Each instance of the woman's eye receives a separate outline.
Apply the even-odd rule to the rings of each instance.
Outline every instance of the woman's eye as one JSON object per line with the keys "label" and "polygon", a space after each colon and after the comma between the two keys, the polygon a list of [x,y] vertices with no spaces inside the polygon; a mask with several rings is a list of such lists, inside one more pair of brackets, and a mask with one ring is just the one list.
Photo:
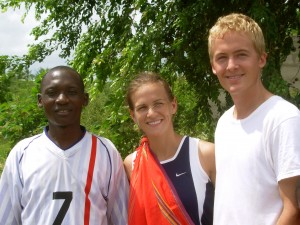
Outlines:
{"label": "woman's eye", "polygon": [[157,102],[159,103],[155,103],[154,106],[156,108],[160,107],[164,104],[161,102]]}
{"label": "woman's eye", "polygon": [[143,107],[139,107],[136,109],[139,113],[140,112],[146,111],[147,107],[145,106],[141,106]]}

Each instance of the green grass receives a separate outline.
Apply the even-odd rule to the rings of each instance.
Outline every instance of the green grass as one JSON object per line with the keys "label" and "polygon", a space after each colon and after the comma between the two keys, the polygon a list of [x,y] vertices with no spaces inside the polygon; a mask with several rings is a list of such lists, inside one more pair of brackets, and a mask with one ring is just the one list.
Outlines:
{"label": "green grass", "polygon": [[6,140],[0,139],[0,144],[1,142],[0,147],[0,174],[2,174],[2,172],[4,165],[6,159],[9,151],[10,151],[11,148],[9,144]]}

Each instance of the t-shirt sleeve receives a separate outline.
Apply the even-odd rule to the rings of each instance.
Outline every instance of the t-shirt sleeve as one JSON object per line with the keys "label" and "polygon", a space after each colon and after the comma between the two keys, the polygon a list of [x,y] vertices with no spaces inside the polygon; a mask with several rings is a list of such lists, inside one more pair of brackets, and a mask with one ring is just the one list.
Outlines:
{"label": "t-shirt sleeve", "polygon": [[300,116],[295,116],[284,121],[277,126],[273,131],[271,137],[271,144],[272,142],[271,150],[271,154],[273,159],[274,171],[278,182],[279,181],[288,178],[300,175],[300,140],[299,136],[300,126]]}

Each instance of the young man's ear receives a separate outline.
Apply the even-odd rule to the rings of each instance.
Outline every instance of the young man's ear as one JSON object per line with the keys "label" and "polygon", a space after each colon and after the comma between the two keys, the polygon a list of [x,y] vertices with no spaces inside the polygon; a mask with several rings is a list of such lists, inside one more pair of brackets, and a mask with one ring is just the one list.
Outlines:
{"label": "young man's ear", "polygon": [[263,52],[260,57],[259,60],[259,66],[261,69],[266,65],[267,57],[267,53],[265,52]]}
{"label": "young man's ear", "polygon": [[88,105],[89,103],[89,94],[88,93],[84,93],[84,101],[83,105],[84,107]]}
{"label": "young man's ear", "polygon": [[215,69],[213,61],[211,59],[210,63],[212,71],[214,75],[218,75],[216,73],[216,69]]}
{"label": "young man's ear", "polygon": [[37,95],[37,104],[39,108],[42,108],[43,106],[42,101],[42,97],[40,93],[38,94]]}

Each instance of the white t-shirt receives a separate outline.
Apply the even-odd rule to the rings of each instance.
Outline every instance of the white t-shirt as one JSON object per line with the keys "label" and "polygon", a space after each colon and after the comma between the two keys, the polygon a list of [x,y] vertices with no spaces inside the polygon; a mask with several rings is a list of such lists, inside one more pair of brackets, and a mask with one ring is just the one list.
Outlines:
{"label": "white t-shirt", "polygon": [[283,206],[278,189],[278,180],[300,175],[300,112],[295,106],[278,96],[273,96],[258,108],[248,117],[241,120],[237,120],[233,118],[233,112],[234,106],[225,112],[218,122],[215,134],[215,147],[217,175],[216,180],[214,215],[214,224],[219,225],[275,225]]}
{"label": "white t-shirt", "polygon": [[[123,225],[127,223],[128,181],[123,168],[122,160],[113,143],[102,137],[96,137],[96,151],[92,155],[92,135],[87,132],[81,140],[67,150],[62,150],[50,140],[44,131],[44,133],[23,140],[14,147],[7,159],[0,183],[0,225],[8,225],[21,224],[26,225],[46,225],[54,224],[55,219],[62,219],[62,224],[85,224],[84,219],[85,215],[89,217],[87,224],[95,225],[118,224]],[[94,167],[91,159],[91,155],[95,156]],[[90,177],[88,171],[92,172]],[[91,202],[89,207],[87,202]],[[62,210],[66,210],[65,214]]]}

